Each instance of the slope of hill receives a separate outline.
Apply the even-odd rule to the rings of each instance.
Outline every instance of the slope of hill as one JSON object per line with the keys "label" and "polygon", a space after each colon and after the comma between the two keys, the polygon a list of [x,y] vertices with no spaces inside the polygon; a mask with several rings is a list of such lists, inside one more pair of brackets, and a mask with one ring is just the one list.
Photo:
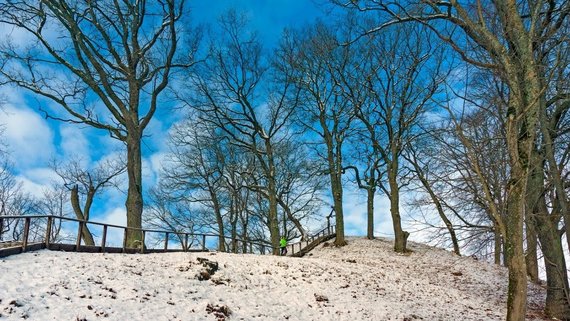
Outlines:
{"label": "slope of hill", "polygon": [[[303,258],[280,257],[215,253],[179,253],[134,255],[71,253],[44,251],[13,256],[0,260],[0,320],[271,320],[397,320],[401,321],[424,320],[505,320],[507,275],[506,269],[466,257],[459,257],[443,250],[412,243],[413,254],[403,255],[393,253],[391,241],[349,238],[349,245],[342,248],[321,245]],[[529,285],[529,320],[540,320],[538,311],[545,294],[543,289]]]}

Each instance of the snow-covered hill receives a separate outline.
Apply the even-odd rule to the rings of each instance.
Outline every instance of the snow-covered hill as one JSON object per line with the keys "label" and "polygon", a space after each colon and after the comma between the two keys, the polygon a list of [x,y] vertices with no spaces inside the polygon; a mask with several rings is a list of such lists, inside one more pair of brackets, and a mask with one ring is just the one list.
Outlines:
{"label": "snow-covered hill", "polygon": [[[468,257],[459,257],[443,250],[412,243],[413,254],[405,255],[394,254],[391,241],[349,238],[349,246],[339,248],[322,245],[303,258],[280,257],[215,253],[178,253],[135,255],[71,253],[44,251],[17,255],[0,260],[0,320],[154,320],[397,320],[401,321],[424,320],[445,321],[466,320],[505,320],[507,274],[506,269]],[[537,317],[545,293],[543,289],[530,284],[529,293],[529,320],[543,320]]]}

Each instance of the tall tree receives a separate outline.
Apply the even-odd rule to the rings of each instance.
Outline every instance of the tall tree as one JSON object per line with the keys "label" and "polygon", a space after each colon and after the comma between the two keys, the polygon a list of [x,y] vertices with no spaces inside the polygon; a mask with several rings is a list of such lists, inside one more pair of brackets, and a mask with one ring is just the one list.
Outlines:
{"label": "tall tree", "polygon": [[[64,185],[70,192],[70,201],[77,220],[88,221],[90,218],[91,208],[96,194],[101,192],[104,188],[117,185],[116,181],[118,176],[124,173],[126,169],[123,160],[117,159],[106,159],[97,164],[91,169],[87,169],[80,159],[73,157],[67,161],[59,161],[55,159],[51,162],[50,166],[63,181]],[[86,245],[95,246],[93,237],[87,225],[82,228],[82,238]],[[81,199],[84,201],[82,205]]]}
{"label": "tall tree", "polygon": [[[145,129],[156,112],[160,95],[168,84],[172,68],[192,64],[193,55],[196,49],[194,45],[187,49],[187,59],[176,59],[179,37],[177,27],[184,9],[184,0],[172,0],[154,1],[137,0],[119,1],[40,0],[36,1],[5,1],[0,4],[0,22],[6,27],[13,27],[32,37],[35,41],[20,46],[15,42],[7,41],[2,44],[0,51],[2,81],[13,84],[54,102],[64,111],[46,111],[46,116],[62,121],[86,125],[107,131],[126,145],[128,182],[127,207],[127,226],[134,228],[141,228],[143,202],[141,141]],[[128,246],[136,246],[140,243],[141,235],[137,229],[128,234]]]}
{"label": "tall tree", "polygon": [[[509,91],[508,105],[506,119],[506,139],[508,148],[510,172],[507,190],[507,204],[508,214],[506,218],[505,238],[509,276],[507,311],[507,321],[521,321],[525,319],[527,290],[526,265],[524,258],[523,231],[526,185],[530,170],[531,159],[530,155],[535,139],[540,113],[540,101],[544,100],[545,90],[542,80],[544,77],[538,52],[547,48],[552,36],[568,23],[570,16],[570,2],[554,1],[537,1],[523,2],[511,0],[484,3],[480,1],[467,3],[454,0],[446,1],[408,1],[403,3],[398,1],[369,0],[363,1],[342,2],[345,6],[368,12],[373,11],[381,12],[386,18],[374,28],[366,32],[373,33],[396,23],[407,22],[421,23],[427,26],[442,40],[450,45],[464,60],[473,65],[493,71],[507,84]],[[567,315],[552,315],[559,318],[567,318]]]}
{"label": "tall tree", "polygon": [[[225,228],[224,215],[225,205],[223,201],[225,191],[223,178],[225,171],[226,158],[225,153],[228,151],[224,148],[228,143],[224,136],[220,135],[220,130],[191,118],[173,127],[169,140],[170,152],[166,158],[162,175],[162,184],[168,191],[170,199],[197,204],[206,208],[214,215],[215,226],[214,230],[219,235],[218,246],[219,251],[225,252]],[[212,220],[212,216],[208,216],[206,220]]]}
{"label": "tall tree", "polygon": [[343,186],[342,182],[344,145],[352,130],[351,125],[355,118],[355,114],[349,99],[342,94],[342,86],[336,79],[336,73],[347,73],[351,56],[350,48],[340,46],[341,42],[334,33],[333,28],[321,23],[309,28],[291,33],[285,37],[280,50],[281,60],[292,67],[294,76],[290,79],[301,91],[301,102],[297,108],[295,115],[295,123],[308,132],[312,140],[309,144],[314,145],[316,154],[325,162],[323,173],[329,177],[336,218],[336,234],[335,245],[340,246],[346,245],[344,230],[343,197]]}
{"label": "tall tree", "polygon": [[441,67],[443,60],[442,51],[431,43],[429,34],[419,26],[401,25],[393,28],[385,29],[373,35],[367,43],[370,49],[369,63],[357,65],[367,69],[357,73],[363,77],[361,86],[365,86],[368,92],[367,99],[360,99],[351,93],[359,92],[349,87],[356,82],[350,80],[351,74],[345,74],[343,83],[348,87],[344,89],[352,99],[358,119],[366,129],[368,142],[378,154],[386,168],[387,184],[378,179],[378,184],[390,201],[390,209],[395,237],[394,249],[398,252],[406,252],[406,244],[409,233],[403,230],[400,212],[400,190],[403,186],[401,175],[403,158],[402,154],[418,133],[418,125],[424,115],[434,107],[433,102],[443,82]]}
{"label": "tall tree", "polygon": [[453,247],[454,254],[461,255],[459,240],[456,232],[453,223],[446,213],[446,209],[443,202],[433,186],[435,184],[434,180],[430,178],[431,171],[430,167],[433,167],[433,159],[426,157],[428,153],[422,154],[418,150],[417,145],[421,145],[425,144],[427,150],[429,145],[426,139],[416,139],[416,141],[408,147],[403,155],[407,162],[410,164],[417,179],[431,200],[450,237]]}
{"label": "tall tree", "polygon": [[[196,70],[197,74],[190,79],[190,84],[197,94],[192,94],[192,98],[182,97],[191,107],[200,110],[199,119],[223,131],[231,143],[255,157],[263,178],[260,186],[267,198],[269,207],[268,219],[271,242],[274,249],[274,253],[278,255],[279,239],[277,185],[277,167],[275,151],[281,140],[286,140],[289,135],[286,130],[296,99],[293,86],[287,80],[279,84],[274,81],[276,75],[263,51],[261,44],[254,33],[247,30],[247,21],[244,16],[231,10],[220,19],[221,32],[210,46],[210,58]],[[287,73],[278,76],[288,78]]]}

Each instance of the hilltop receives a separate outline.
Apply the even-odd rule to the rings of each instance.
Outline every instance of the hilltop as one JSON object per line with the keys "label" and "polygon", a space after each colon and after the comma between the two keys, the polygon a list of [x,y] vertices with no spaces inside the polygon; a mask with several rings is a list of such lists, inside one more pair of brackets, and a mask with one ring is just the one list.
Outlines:
{"label": "hilltop", "polygon": [[[413,253],[403,255],[392,252],[392,241],[384,239],[370,240],[349,237],[349,244],[342,248],[336,248],[327,243],[316,248],[303,258],[281,257],[219,253],[173,253],[140,255],[71,253],[49,251],[45,250],[17,255],[0,260],[0,320],[236,320],[397,320],[401,321],[424,320],[505,320],[507,273],[505,268],[468,257],[460,257],[444,250],[414,243],[409,244]],[[539,313],[545,294],[544,289],[531,284],[529,288],[528,320],[540,320]]]}

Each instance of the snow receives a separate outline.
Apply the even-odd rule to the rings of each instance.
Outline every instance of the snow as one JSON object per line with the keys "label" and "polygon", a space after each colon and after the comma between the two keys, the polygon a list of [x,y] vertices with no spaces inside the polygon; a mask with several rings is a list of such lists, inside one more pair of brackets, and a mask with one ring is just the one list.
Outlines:
{"label": "snow", "polygon": [[[69,253],[44,250],[16,255],[0,260],[0,320],[285,320],[486,320],[504,320],[506,316],[507,269],[466,257],[460,257],[444,250],[413,243],[409,244],[413,253],[403,255],[392,252],[392,242],[386,239],[370,240],[349,237],[347,246],[340,248],[321,245],[303,258],[229,254],[225,253],[170,253],[145,255]],[[544,302],[545,290],[529,283],[529,320],[541,320],[532,317]],[[218,264],[219,269],[212,274],[209,280],[199,280],[198,275],[204,275],[207,263],[200,263],[198,257]]]}

